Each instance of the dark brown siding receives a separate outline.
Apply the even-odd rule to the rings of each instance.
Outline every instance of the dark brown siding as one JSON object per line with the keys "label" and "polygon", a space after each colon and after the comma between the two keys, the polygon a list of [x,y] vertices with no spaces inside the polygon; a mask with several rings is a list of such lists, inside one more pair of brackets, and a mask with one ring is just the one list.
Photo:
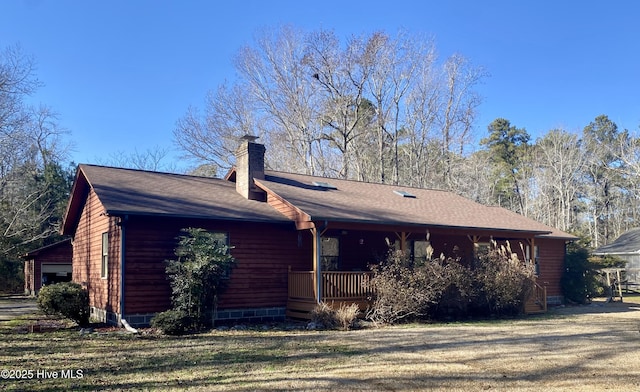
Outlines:
{"label": "dark brown siding", "polygon": [[538,283],[547,286],[547,296],[563,296],[560,282],[563,273],[565,250],[565,240],[541,239],[536,239],[535,243],[539,249],[539,268]]}
{"label": "dark brown siding", "polygon": [[[118,222],[120,218],[106,216],[104,209],[95,193],[91,190],[83,207],[73,241],[73,281],[82,284],[89,292],[90,305],[110,312],[119,313],[119,277],[120,243]],[[103,232],[109,232],[109,248],[108,277],[105,279],[101,277],[102,242]]]}
{"label": "dark brown siding", "polygon": [[200,227],[212,231],[228,232],[233,255],[238,263],[231,274],[229,285],[220,299],[219,309],[285,306],[287,299],[287,282],[289,265],[294,270],[310,269],[311,263],[311,233],[296,231],[293,223],[284,225],[266,223],[169,219],[130,217],[126,227],[125,294],[125,314],[158,312],[170,308],[170,287],[165,272],[165,260],[174,258],[174,251],[181,228],[190,227]]}

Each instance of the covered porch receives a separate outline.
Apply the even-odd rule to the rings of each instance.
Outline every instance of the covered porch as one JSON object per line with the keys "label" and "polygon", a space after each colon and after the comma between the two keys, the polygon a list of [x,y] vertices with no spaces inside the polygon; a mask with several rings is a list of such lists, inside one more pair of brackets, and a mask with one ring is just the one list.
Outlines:
{"label": "covered porch", "polygon": [[[413,260],[426,259],[431,250],[434,257],[441,255],[457,259],[463,264],[470,263],[481,252],[488,248],[490,242],[494,240],[499,242],[510,241],[513,251],[519,254],[520,259],[536,264],[537,271],[538,255],[535,233],[497,232],[488,232],[480,230],[455,230],[450,228],[392,227],[378,225],[330,224],[325,223],[319,228],[314,226],[307,229],[306,239],[311,242],[312,256],[309,270],[297,271],[289,269],[288,278],[287,316],[293,318],[310,319],[312,311],[318,303],[325,302],[337,308],[342,304],[349,305],[356,302],[362,311],[366,310],[373,293],[371,283],[372,275],[368,265],[384,260],[389,250],[394,249],[403,251]],[[541,313],[547,310],[546,286],[535,283],[530,297],[525,306],[525,313]]]}

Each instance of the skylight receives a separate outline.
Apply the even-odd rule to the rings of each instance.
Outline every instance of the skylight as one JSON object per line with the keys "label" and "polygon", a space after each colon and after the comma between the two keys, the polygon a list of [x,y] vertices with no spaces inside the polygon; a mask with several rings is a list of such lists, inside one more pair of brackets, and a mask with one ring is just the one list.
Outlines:
{"label": "skylight", "polygon": [[416,198],[416,196],[406,191],[400,190],[394,190],[393,192],[398,195],[407,198]]}
{"label": "skylight", "polygon": [[337,187],[327,182],[322,182],[314,181],[312,184],[315,186],[327,189],[337,189]]}

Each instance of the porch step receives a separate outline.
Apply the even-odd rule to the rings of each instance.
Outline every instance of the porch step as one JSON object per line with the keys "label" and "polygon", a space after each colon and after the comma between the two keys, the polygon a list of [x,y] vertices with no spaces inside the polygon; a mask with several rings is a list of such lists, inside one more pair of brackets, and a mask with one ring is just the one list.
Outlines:
{"label": "porch step", "polygon": [[536,307],[534,308],[525,308],[525,314],[541,314],[546,313],[546,311],[540,307]]}
{"label": "porch step", "polygon": [[538,314],[545,313],[546,311],[543,304],[539,303],[539,302],[534,300],[530,300],[525,303],[525,308],[524,310],[525,314]]}

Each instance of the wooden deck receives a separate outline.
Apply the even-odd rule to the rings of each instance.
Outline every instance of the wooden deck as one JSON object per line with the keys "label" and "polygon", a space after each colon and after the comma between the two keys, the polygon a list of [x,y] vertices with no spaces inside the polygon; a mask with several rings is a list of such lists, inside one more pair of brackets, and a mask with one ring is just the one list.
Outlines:
{"label": "wooden deck", "polygon": [[[366,310],[371,291],[369,283],[372,277],[372,273],[366,272],[329,271],[321,273],[321,300],[337,308],[342,304],[350,305],[354,303],[358,304],[361,310]],[[293,318],[310,319],[312,311],[317,304],[316,296],[315,271],[290,271],[288,283],[289,291],[287,306],[287,316]]]}

